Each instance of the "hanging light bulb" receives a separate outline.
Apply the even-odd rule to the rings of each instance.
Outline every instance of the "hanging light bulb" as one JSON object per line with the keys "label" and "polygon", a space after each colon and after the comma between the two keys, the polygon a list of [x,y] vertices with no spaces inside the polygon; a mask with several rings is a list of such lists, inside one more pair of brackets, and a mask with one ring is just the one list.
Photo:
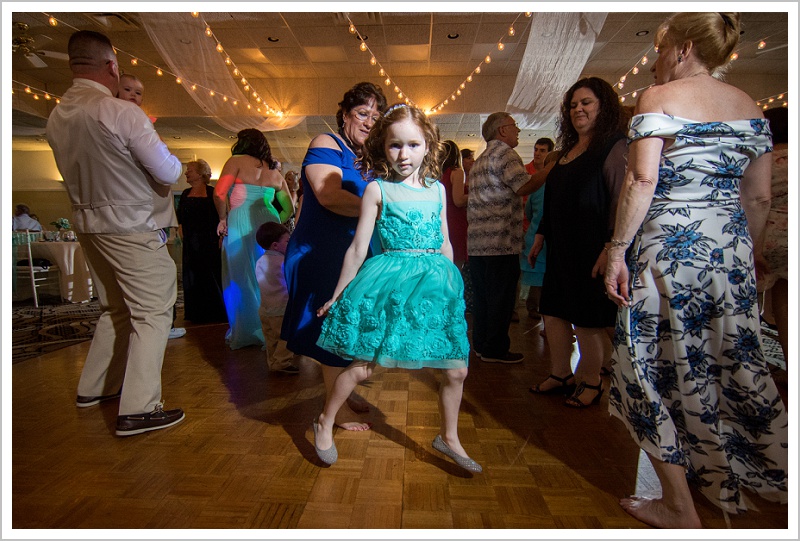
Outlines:
{"label": "hanging light bulb", "polygon": [[228,98],[227,96],[223,96],[223,102],[228,102]]}
{"label": "hanging light bulb", "polygon": [[232,63],[231,59],[229,58],[231,57],[226,57],[225,61],[226,65],[231,65]]}
{"label": "hanging light bulb", "polygon": [[244,85],[243,90],[245,91],[249,91],[250,87],[249,85]]}
{"label": "hanging light bulb", "polygon": [[238,100],[234,100],[233,103],[234,106],[238,106]]}
{"label": "hanging light bulb", "polygon": [[465,89],[465,85],[466,87],[465,83],[462,82],[459,87],[461,89]]}
{"label": "hanging light bulb", "polygon": [[131,65],[135,66],[138,65],[138,59],[136,58],[131,58]]}
{"label": "hanging light bulb", "polygon": [[250,105],[248,102],[247,107],[247,109],[250,110],[252,109],[251,103]]}
{"label": "hanging light bulb", "polygon": [[49,17],[48,22],[50,25],[54,27],[57,26],[58,22],[53,16]]}
{"label": "hanging light bulb", "polygon": [[632,72],[634,75],[638,74],[639,70],[638,66],[634,66],[632,70]]}
{"label": "hanging light bulb", "polygon": [[[58,97],[56,100],[56,104],[60,104],[60,100]],[[786,106],[786,103],[784,103],[784,106]]]}
{"label": "hanging light bulb", "polygon": [[499,51],[503,51],[505,47],[505,46],[502,42],[498,42],[497,47],[497,48]]}
{"label": "hanging light bulb", "polygon": [[177,84],[181,84],[182,83],[182,79],[180,77],[176,77],[176,82]]}
{"label": "hanging light bulb", "polygon": [[630,95],[634,98],[636,98],[638,94],[638,93],[639,92],[635,91]]}
{"label": "hanging light bulb", "polygon": [[623,83],[626,81],[626,75],[624,75],[620,78],[620,82]]}
{"label": "hanging light bulb", "polygon": [[214,34],[213,33],[210,27],[208,25],[205,30],[205,34],[209,37],[210,37]]}
{"label": "hanging light bulb", "polygon": [[759,42],[757,47],[758,47],[759,50],[764,49],[766,46],[766,42],[762,40],[762,41]]}
{"label": "hanging light bulb", "polygon": [[508,31],[508,35],[510,36],[514,36],[515,34],[515,30],[513,26],[511,26]]}
{"label": "hanging light bulb", "polygon": [[402,92],[397,93],[398,99],[402,99],[404,96]]}
{"label": "hanging light bulb", "polygon": [[386,74],[384,69],[382,67],[379,71],[379,75],[382,76],[384,76]]}
{"label": "hanging light bulb", "polygon": [[[491,56],[489,55],[487,55],[484,60],[485,63],[491,63]],[[477,73],[477,70],[476,71]]]}
{"label": "hanging light bulb", "polygon": [[372,65],[376,65],[377,63],[377,61],[375,57],[373,56],[371,56],[370,60],[370,64]]}
{"label": "hanging light bulb", "polygon": [[163,72],[159,67],[156,72],[157,75],[159,76],[163,76]]}
{"label": "hanging light bulb", "polygon": [[197,87],[197,85],[196,84],[192,84],[191,89],[192,91],[196,91]]}
{"label": "hanging light bulb", "polygon": [[447,105],[449,102],[450,101],[446,99],[443,103],[445,104],[443,105]]}
{"label": "hanging light bulb", "polygon": [[462,93],[461,90],[457,90],[456,93],[456,95],[461,96]]}
{"label": "hanging light bulb", "polygon": [[767,110],[768,109],[768,105],[766,104],[765,103],[762,107],[763,110]]}
{"label": "hanging light bulb", "polygon": [[246,85],[247,83],[247,82],[246,78],[242,77],[240,81],[242,83],[240,84]]}
{"label": "hanging light bulb", "polygon": [[455,101],[456,99],[456,98],[455,94],[452,94],[450,98],[451,100]]}
{"label": "hanging light bulb", "polygon": [[240,70],[239,72],[238,68],[236,68],[233,70],[233,74],[236,76],[239,76],[240,74]]}
{"label": "hanging light bulb", "polygon": [[262,103],[263,100],[261,100],[263,99],[259,97],[261,96],[257,97],[257,100],[256,98],[257,103]]}
{"label": "hanging light bulb", "polygon": [[209,95],[213,97],[214,95],[215,97],[215,92],[214,90],[210,90],[209,93]]}
{"label": "hanging light bulb", "polygon": [[466,80],[468,81],[466,82],[472,82],[473,78],[473,76],[471,75],[469,75]]}
{"label": "hanging light bulb", "polygon": [[731,54],[730,59],[732,61],[737,60],[739,56],[738,53],[734,52],[735,53]]}
{"label": "hanging light bulb", "polygon": [[352,24],[351,23],[349,27],[349,31],[351,34],[355,34],[356,33],[356,29],[354,25]]}
{"label": "hanging light bulb", "polygon": [[387,86],[391,85],[391,81],[389,77],[387,77],[384,82]]}
{"label": "hanging light bulb", "polygon": [[199,17],[199,12],[191,12],[192,17],[197,18]]}
{"label": "hanging light bulb", "polygon": [[774,98],[769,98],[768,101],[768,103],[772,103],[774,102]]}
{"label": "hanging light bulb", "polygon": [[52,99],[50,95],[47,93],[45,93],[44,96],[45,99],[49,101],[50,100]]}
{"label": "hanging light bulb", "polygon": [[359,47],[362,52],[367,50],[367,47],[365,42],[363,41],[361,41],[361,43]]}
{"label": "hanging light bulb", "polygon": [[478,68],[477,66],[474,72],[475,74],[479,74],[481,73],[481,69],[479,65]]}
{"label": "hanging light bulb", "polygon": [[648,62],[648,58],[646,55],[642,57],[641,61],[640,61],[642,65],[646,65]]}
{"label": "hanging light bulb", "polygon": [[26,93],[31,94],[32,92],[31,88],[27,86],[26,86],[24,90]]}
{"label": "hanging light bulb", "polygon": [[33,97],[35,100],[39,100],[40,99],[38,94],[34,94]]}
{"label": "hanging light bulb", "polygon": [[619,99],[619,100],[621,103],[625,101],[626,97],[625,99],[625,96],[621,96]]}
{"label": "hanging light bulb", "polygon": [[525,16],[527,17],[531,17],[532,12],[525,12]]}
{"label": "hanging light bulb", "polygon": [[216,50],[221,53],[224,50],[222,44],[218,42],[216,46]]}
{"label": "hanging light bulb", "polygon": [[394,92],[396,93],[400,91],[399,87],[397,86],[394,87]]}
{"label": "hanging light bulb", "polygon": [[618,82],[618,87],[619,89],[623,89],[624,87],[624,83],[620,82],[619,84]]}
{"label": "hanging light bulb", "polygon": [[781,94],[777,96],[778,97],[776,98],[780,100],[784,98],[784,94]]}
{"label": "hanging light bulb", "polygon": [[259,97],[258,96],[257,92],[253,91],[252,93],[252,97],[255,98]]}

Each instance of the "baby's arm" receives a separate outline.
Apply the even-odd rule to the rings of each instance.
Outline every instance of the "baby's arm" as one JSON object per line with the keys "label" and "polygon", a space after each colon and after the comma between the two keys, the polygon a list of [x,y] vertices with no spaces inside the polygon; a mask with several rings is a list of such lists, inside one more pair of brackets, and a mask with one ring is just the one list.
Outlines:
{"label": "baby's arm", "polygon": [[346,287],[354,278],[366,258],[382,198],[380,188],[376,182],[372,182],[367,185],[362,198],[360,215],[354,238],[345,255],[338,283],[331,299],[327,302],[316,312],[320,318],[325,315],[335,301]]}

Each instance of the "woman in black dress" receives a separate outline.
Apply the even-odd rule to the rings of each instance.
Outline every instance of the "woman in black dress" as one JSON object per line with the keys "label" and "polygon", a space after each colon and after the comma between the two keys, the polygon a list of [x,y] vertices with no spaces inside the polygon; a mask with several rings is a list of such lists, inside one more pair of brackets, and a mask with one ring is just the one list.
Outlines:
{"label": "woman in black dress", "polygon": [[226,322],[227,318],[222,294],[220,241],[216,231],[219,219],[213,200],[213,187],[209,186],[211,170],[207,162],[201,159],[188,163],[185,174],[187,181],[191,187],[183,191],[180,198],[177,213],[179,224],[179,234],[182,240],[182,273],[184,297],[184,319],[196,323]]}
{"label": "woman in black dress", "polygon": [[[592,77],[579,80],[566,92],[561,108],[559,139],[560,158],[547,175],[543,214],[529,257],[532,267],[546,239],[546,269],[540,303],[540,312],[543,316],[550,350],[551,374],[546,380],[530,389],[533,393],[557,393],[571,394],[565,405],[579,408],[599,403],[603,391],[600,374],[605,355],[610,352],[610,330],[615,324],[617,306],[606,297],[601,273],[605,271],[606,255],[614,225],[614,214],[625,171],[626,142],[622,129],[621,110],[618,98],[612,87],[600,78]],[[573,325],[580,352],[580,383],[577,387],[571,365]]]}

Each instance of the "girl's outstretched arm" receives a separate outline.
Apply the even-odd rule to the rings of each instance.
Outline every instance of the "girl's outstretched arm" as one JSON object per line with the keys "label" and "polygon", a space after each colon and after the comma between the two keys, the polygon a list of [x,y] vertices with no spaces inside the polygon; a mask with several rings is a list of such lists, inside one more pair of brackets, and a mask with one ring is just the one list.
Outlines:
{"label": "girl's outstretched arm", "polygon": [[365,189],[361,202],[361,209],[359,219],[354,238],[345,255],[338,283],[331,299],[318,309],[317,314],[320,317],[324,316],[349,283],[353,280],[364,261],[368,252],[376,221],[382,200],[380,187],[377,182],[370,182]]}

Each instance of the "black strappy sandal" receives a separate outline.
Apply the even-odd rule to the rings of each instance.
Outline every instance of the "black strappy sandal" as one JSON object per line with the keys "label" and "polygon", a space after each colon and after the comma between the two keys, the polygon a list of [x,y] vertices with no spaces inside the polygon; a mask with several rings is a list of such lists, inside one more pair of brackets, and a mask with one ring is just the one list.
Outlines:
{"label": "black strappy sandal", "polygon": [[[545,390],[541,390],[541,384],[537,384],[530,388],[529,387],[529,392],[536,394],[558,394],[569,395],[576,389],[576,385],[574,381],[574,374],[570,373],[569,375],[563,378],[550,374],[547,379],[552,379],[558,382],[561,385]],[[571,379],[573,383],[568,383]]]}
{"label": "black strappy sandal", "polygon": [[[567,406],[577,408],[585,408],[590,406],[599,404],[604,391],[602,386],[602,382],[597,385],[590,385],[585,382],[581,382],[576,389],[574,394],[567,399],[564,404]],[[598,392],[596,395],[588,404],[581,402],[578,398],[587,388]]]}

